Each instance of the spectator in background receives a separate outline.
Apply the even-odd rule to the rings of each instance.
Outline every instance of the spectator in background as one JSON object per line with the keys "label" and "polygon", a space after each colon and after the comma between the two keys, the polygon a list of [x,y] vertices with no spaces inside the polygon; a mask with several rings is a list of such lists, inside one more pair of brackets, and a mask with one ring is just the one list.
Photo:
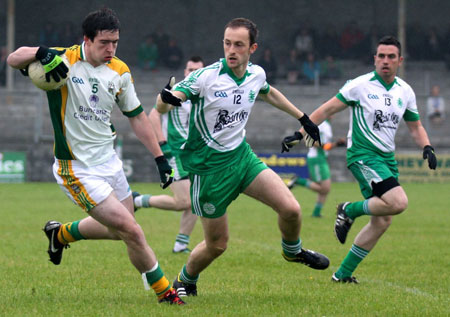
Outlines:
{"label": "spectator in background", "polygon": [[426,42],[424,33],[423,33],[422,29],[418,23],[416,23],[411,25],[407,28],[406,37],[407,52],[412,60],[423,60],[425,56],[425,52],[428,48],[428,44],[426,47],[425,44]]}
{"label": "spectator in background", "polygon": [[329,24],[326,28],[324,35],[323,33],[318,42],[317,48],[319,53],[322,57],[324,56],[331,55],[336,58],[336,57],[340,57],[340,39],[338,34],[334,25]]}
{"label": "spectator in background", "polygon": [[433,60],[433,61],[442,59],[443,55],[442,49],[441,46],[441,40],[439,36],[435,27],[431,27],[433,28],[430,28],[428,34],[426,38],[426,46],[425,44],[426,49],[424,52],[424,58],[427,60]]}
{"label": "spectator in background", "polygon": [[140,68],[146,70],[156,70],[159,55],[158,48],[157,44],[155,43],[152,35],[148,35],[143,42],[139,45],[138,52],[138,63]]}
{"label": "spectator in background", "polygon": [[[375,25],[372,25],[368,33],[365,37],[362,44],[363,49],[365,52],[369,52],[373,53],[373,55],[376,53],[378,42],[380,37],[378,29]],[[373,58],[372,54],[365,59],[366,64],[372,65],[373,63]]]}
{"label": "spectator in background", "polygon": [[314,40],[312,35],[310,31],[307,27],[303,27],[297,34],[295,37],[295,41],[294,45],[298,55],[299,59],[303,59],[308,55],[306,54],[310,53],[314,51]]}
{"label": "spectator in background", "polygon": [[303,63],[302,70],[302,76],[305,84],[313,84],[315,80],[316,76],[320,78],[320,63],[317,61],[314,53],[308,53],[306,59]]}
{"label": "spectator in background", "polygon": [[269,48],[265,48],[262,56],[260,59],[257,64],[260,66],[265,70],[266,74],[266,79],[269,84],[275,84],[276,80],[277,72],[277,63],[274,57],[273,58],[272,50]]}
{"label": "spectator in background", "polygon": [[183,60],[183,53],[181,49],[174,38],[170,38],[169,41],[167,49],[165,55],[162,55],[165,60],[165,64],[168,68],[172,70],[176,70],[180,67]]}
{"label": "spectator in background", "polygon": [[165,56],[169,44],[169,35],[159,26],[156,30],[156,31],[152,33],[153,38],[158,48],[158,52],[160,57]]}
{"label": "spectator in background", "polygon": [[289,57],[286,63],[285,67],[287,76],[287,80],[288,84],[296,84],[300,75],[302,70],[302,66],[298,58],[296,49],[291,49],[289,53]]}
{"label": "spectator in background", "polygon": [[340,79],[342,76],[342,69],[340,63],[336,61],[334,57],[332,55],[328,55],[325,59],[321,66],[322,78],[325,80],[334,81]]}
{"label": "spectator in background", "polygon": [[341,36],[340,44],[342,51],[342,57],[351,59],[358,58],[362,56],[361,52],[364,35],[358,25],[356,21],[352,21],[344,30]]}
{"label": "spectator in background", "polygon": [[61,46],[61,44],[59,41],[59,35],[53,23],[49,22],[47,22],[46,24],[45,22],[43,29],[41,29],[39,36],[39,42],[41,45],[45,45],[49,47]]}
{"label": "spectator in background", "polygon": [[81,44],[83,40],[81,36],[81,29],[78,33],[75,29],[75,25],[71,22],[65,22],[63,25],[61,34],[60,35],[60,44],[57,44],[63,47],[69,47],[72,45],[77,44]]}
{"label": "spectator in background", "polygon": [[430,121],[434,124],[440,124],[445,118],[445,102],[444,98],[440,95],[440,88],[438,85],[434,85],[431,90],[431,94],[430,95],[427,99],[427,116]]}

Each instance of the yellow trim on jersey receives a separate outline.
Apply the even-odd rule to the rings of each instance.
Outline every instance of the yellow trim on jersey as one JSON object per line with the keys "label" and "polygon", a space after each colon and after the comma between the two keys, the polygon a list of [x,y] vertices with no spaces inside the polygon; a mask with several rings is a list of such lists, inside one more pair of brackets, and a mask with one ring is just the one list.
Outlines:
{"label": "yellow trim on jersey", "polygon": [[97,205],[95,201],[89,195],[84,186],[80,181],[74,174],[72,167],[72,160],[58,160],[59,166],[58,171],[58,175],[64,180],[63,185],[70,193],[79,206],[83,208],[85,211],[89,211]]}
{"label": "yellow trim on jersey", "polygon": [[110,62],[106,64],[109,68],[116,72],[121,76],[125,73],[130,73],[130,70],[128,66],[121,60],[117,57],[113,57],[113,58]]}

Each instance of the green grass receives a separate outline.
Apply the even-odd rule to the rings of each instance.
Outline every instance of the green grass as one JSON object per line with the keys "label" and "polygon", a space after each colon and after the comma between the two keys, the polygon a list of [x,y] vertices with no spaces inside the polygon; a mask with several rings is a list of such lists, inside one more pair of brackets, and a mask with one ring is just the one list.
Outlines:
{"label": "green grass", "polygon": [[[184,307],[158,305],[153,293],[144,291],[141,277],[128,260],[123,242],[117,241],[83,241],[72,244],[71,248],[64,251],[62,265],[54,266],[47,258],[47,241],[41,229],[47,220],[53,219],[66,222],[82,218],[85,214],[68,200],[56,184],[38,183],[21,184],[0,184],[0,238],[0,315],[13,316],[180,316],[297,316],[301,315],[322,316],[450,316],[450,301],[449,202],[450,184],[405,184],[404,188],[409,196],[409,210],[395,217],[391,227],[355,273],[362,284],[356,285],[331,284],[330,277],[350,248],[352,239],[369,218],[363,216],[355,222],[346,245],[340,245],[333,235],[334,207],[340,201],[362,199],[355,183],[334,184],[321,220],[309,217],[316,197],[313,193],[302,188],[295,188],[294,193],[302,205],[303,212],[302,239],[305,247],[325,253],[331,260],[331,267],[324,271],[315,271],[304,266],[286,262],[281,257],[280,236],[276,223],[276,214],[266,206],[243,195],[229,207],[230,237],[228,251],[202,273],[198,284],[199,296],[187,299],[188,305]],[[137,217],[168,278],[172,281],[187,259],[187,255],[172,254],[171,249],[178,230],[179,214],[153,209],[139,209]],[[157,184],[133,184],[133,189],[142,192],[163,193]],[[203,239],[199,222],[191,238],[192,246]]]}

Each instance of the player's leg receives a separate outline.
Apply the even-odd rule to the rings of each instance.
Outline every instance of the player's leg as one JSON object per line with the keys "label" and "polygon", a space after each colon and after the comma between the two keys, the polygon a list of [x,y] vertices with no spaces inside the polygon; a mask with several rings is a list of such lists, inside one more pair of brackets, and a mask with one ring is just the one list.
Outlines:
{"label": "player's leg", "polygon": [[317,194],[318,192],[316,203],[313,211],[312,214],[313,217],[321,217],[321,211],[326,201],[329,192],[331,187],[331,179],[327,179],[317,183]]}
{"label": "player's leg", "polygon": [[193,214],[191,209],[190,200],[190,194],[189,190],[190,184],[188,178],[172,183],[171,188],[174,194],[174,200],[179,201],[179,205],[189,203],[185,207],[181,216],[180,223],[179,231],[177,235],[173,249],[173,253],[184,253],[189,252],[188,245],[190,240],[190,236],[195,226],[197,219],[197,215]]}
{"label": "player's leg", "polygon": [[218,218],[209,218],[201,217],[205,239],[196,246],[191,253],[186,264],[178,275],[173,284],[174,287],[180,296],[197,296],[197,290],[196,285],[200,273],[210,265],[214,260],[225,252],[229,238],[228,227],[228,222],[227,215],[225,214]]}
{"label": "player's leg", "polygon": [[285,185],[281,178],[271,169],[264,169],[258,173],[244,191],[245,194],[260,201],[274,209],[278,215],[278,224],[282,237],[282,254],[285,259],[292,262],[299,262],[316,269],[326,269],[329,265],[329,261],[324,255],[302,248],[302,242],[300,238],[301,218],[301,210],[299,204],[291,192]]}
{"label": "player's leg", "polygon": [[407,197],[403,189],[397,181],[398,173],[395,160],[392,162],[378,158],[372,158],[365,160],[361,160],[350,165],[349,168],[359,183],[362,194],[366,199],[362,201],[352,202],[347,202],[339,204],[337,210],[337,216],[335,224],[335,232],[336,236],[341,243],[345,243],[346,237],[354,220],[363,215],[370,215],[381,216],[394,215],[400,213],[407,208],[408,201]]}
{"label": "player's leg", "polygon": [[358,283],[358,280],[352,276],[353,273],[362,260],[367,256],[390,225],[392,220],[392,216],[372,216],[369,223],[360,231],[356,237],[352,246],[347,255],[342,262],[338,270],[333,274],[332,281],[341,282]]}

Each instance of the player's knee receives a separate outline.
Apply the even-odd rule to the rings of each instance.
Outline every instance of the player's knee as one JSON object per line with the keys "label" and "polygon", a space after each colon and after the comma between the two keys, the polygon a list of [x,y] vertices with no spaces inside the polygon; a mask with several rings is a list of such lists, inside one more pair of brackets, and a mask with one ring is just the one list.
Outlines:
{"label": "player's knee", "polygon": [[301,210],[300,205],[297,200],[293,199],[288,200],[290,201],[286,201],[286,203],[279,207],[278,214],[279,212],[280,217],[287,221],[294,221],[299,218],[301,214]]}
{"label": "player's knee", "polygon": [[227,247],[227,243],[226,241],[222,241],[220,242],[214,243],[207,245],[208,249],[210,254],[215,257],[219,257],[221,255],[226,251]]}
{"label": "player's knee", "polygon": [[140,244],[145,238],[143,232],[143,231],[139,224],[134,221],[132,223],[130,220],[130,222],[123,224],[119,230],[118,229],[118,234],[124,242],[129,243]]}
{"label": "player's knee", "polygon": [[377,217],[373,220],[375,221],[371,223],[376,229],[379,233],[379,235],[381,235],[388,229],[392,222],[392,217],[390,216],[383,216],[381,217]]}
{"label": "player's knee", "polygon": [[398,197],[393,201],[389,204],[391,210],[393,214],[399,214],[403,212],[408,206],[408,200],[406,196],[401,196],[399,197]]}

